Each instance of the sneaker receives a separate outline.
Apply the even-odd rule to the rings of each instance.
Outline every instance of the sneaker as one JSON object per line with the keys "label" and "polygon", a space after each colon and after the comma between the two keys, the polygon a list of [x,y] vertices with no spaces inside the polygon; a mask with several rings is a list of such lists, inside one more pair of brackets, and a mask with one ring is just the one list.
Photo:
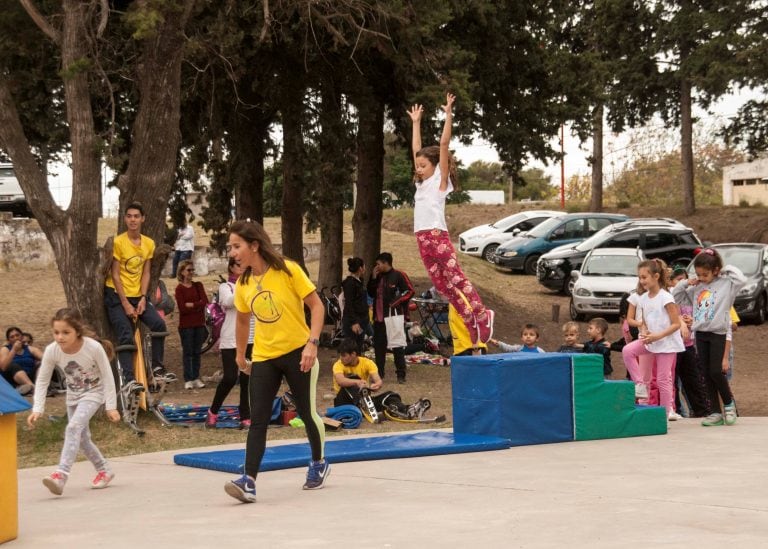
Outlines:
{"label": "sneaker", "polygon": [[667,417],[668,421],[676,421],[684,418],[683,417],[675,411],[674,410],[669,412]]}
{"label": "sneaker", "polygon": [[249,419],[245,419],[240,422],[240,428],[244,430],[247,429],[249,429],[251,425],[251,420]]}
{"label": "sneaker", "polygon": [[642,383],[635,384],[635,399],[648,399],[649,397],[648,389],[646,385]]}
{"label": "sneaker", "polygon": [[115,476],[111,471],[106,471],[102,470],[97,473],[96,477],[92,481],[91,485],[93,489],[101,489],[107,487],[107,486]]}
{"label": "sneaker", "polygon": [[727,425],[735,425],[737,418],[737,414],[736,410],[735,403],[731,402],[731,404],[726,405],[724,408],[724,423]]}
{"label": "sneaker", "polygon": [[190,390],[195,388],[195,386],[193,382],[191,381],[186,381],[184,385],[185,390]]}
{"label": "sneaker", "polygon": [[200,389],[205,387],[206,386],[199,378],[197,379],[192,381],[192,385],[193,384],[195,388],[199,388]]}
{"label": "sneaker", "polygon": [[307,490],[312,489],[321,489],[324,485],[324,483],[330,472],[330,465],[325,458],[319,461],[310,461],[305,484],[303,485],[303,489]]}
{"label": "sneaker", "polygon": [[406,381],[405,377],[398,377],[397,379],[397,383],[400,384],[405,384],[406,382]]}
{"label": "sneaker", "polygon": [[217,414],[212,413],[208,410],[205,422],[205,427],[210,428],[214,427],[216,426],[218,417]]}
{"label": "sneaker", "polygon": [[722,414],[715,412],[703,419],[701,424],[704,426],[718,426],[724,424],[724,419]]}
{"label": "sneaker", "polygon": [[494,310],[486,309],[486,321],[477,321],[478,339],[483,343],[487,343],[492,337],[495,314]]}
{"label": "sneaker", "polygon": [[44,478],[42,482],[53,494],[58,495],[62,495],[63,491],[67,478],[67,477],[64,473],[59,471],[56,471],[49,476]]}
{"label": "sneaker", "polygon": [[244,503],[251,503],[256,501],[255,480],[244,474],[243,476],[236,480],[227,482],[225,485],[225,492],[232,497]]}
{"label": "sneaker", "polygon": [[22,384],[17,387],[16,390],[21,396],[26,396],[34,392],[34,385],[30,384]]}

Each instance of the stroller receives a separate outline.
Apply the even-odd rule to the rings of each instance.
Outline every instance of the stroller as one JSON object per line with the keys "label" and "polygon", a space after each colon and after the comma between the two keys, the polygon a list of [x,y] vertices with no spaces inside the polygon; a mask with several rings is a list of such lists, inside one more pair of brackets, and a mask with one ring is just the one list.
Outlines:
{"label": "stroller", "polygon": [[336,348],[344,338],[342,326],[342,306],[343,294],[340,286],[334,286],[330,288],[324,287],[318,292],[324,305],[325,311],[325,325],[332,325],[333,327],[330,333],[325,331],[321,335],[320,341],[322,346],[330,348]]}

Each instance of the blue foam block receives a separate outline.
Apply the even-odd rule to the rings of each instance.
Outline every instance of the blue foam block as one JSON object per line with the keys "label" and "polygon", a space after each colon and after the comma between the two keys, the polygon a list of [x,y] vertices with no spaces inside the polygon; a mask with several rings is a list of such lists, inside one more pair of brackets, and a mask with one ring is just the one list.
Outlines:
{"label": "blue foam block", "polygon": [[453,357],[451,362],[454,433],[472,433],[509,438],[513,446],[568,441],[574,440],[571,365],[571,355],[554,353],[539,354],[523,353],[511,353],[480,356],[467,356]]}
{"label": "blue foam block", "polygon": [[[391,435],[381,437],[340,439],[327,441],[325,447],[325,456],[332,463],[463,453],[506,449],[510,448],[510,441],[504,438],[478,435],[465,435],[434,431],[427,432]],[[238,474],[243,473],[246,452],[242,449],[232,450],[179,454],[174,456],[174,464]],[[301,443],[267,447],[259,472],[298,467],[306,467],[310,459],[309,443]]]}

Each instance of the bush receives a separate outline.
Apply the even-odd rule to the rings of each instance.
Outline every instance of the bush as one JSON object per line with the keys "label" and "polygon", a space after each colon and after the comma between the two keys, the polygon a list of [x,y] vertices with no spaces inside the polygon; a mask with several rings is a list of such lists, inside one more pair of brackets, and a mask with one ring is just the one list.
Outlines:
{"label": "bush", "polygon": [[617,209],[628,209],[631,207],[631,203],[629,201],[623,200],[619,200],[621,201],[617,201],[616,206]]}
{"label": "bush", "polygon": [[739,207],[742,208],[747,208],[751,206],[748,200],[744,198],[741,198],[739,202]]}

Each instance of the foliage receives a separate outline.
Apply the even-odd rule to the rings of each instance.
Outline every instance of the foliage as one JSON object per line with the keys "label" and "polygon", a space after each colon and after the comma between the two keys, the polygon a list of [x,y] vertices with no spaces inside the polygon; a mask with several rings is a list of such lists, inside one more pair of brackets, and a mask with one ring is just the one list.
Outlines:
{"label": "foliage", "polygon": [[529,168],[519,172],[517,179],[522,184],[514,186],[512,200],[518,200],[547,201],[557,196],[558,191],[557,187],[553,186],[550,177],[544,174],[544,170],[537,168]]}

